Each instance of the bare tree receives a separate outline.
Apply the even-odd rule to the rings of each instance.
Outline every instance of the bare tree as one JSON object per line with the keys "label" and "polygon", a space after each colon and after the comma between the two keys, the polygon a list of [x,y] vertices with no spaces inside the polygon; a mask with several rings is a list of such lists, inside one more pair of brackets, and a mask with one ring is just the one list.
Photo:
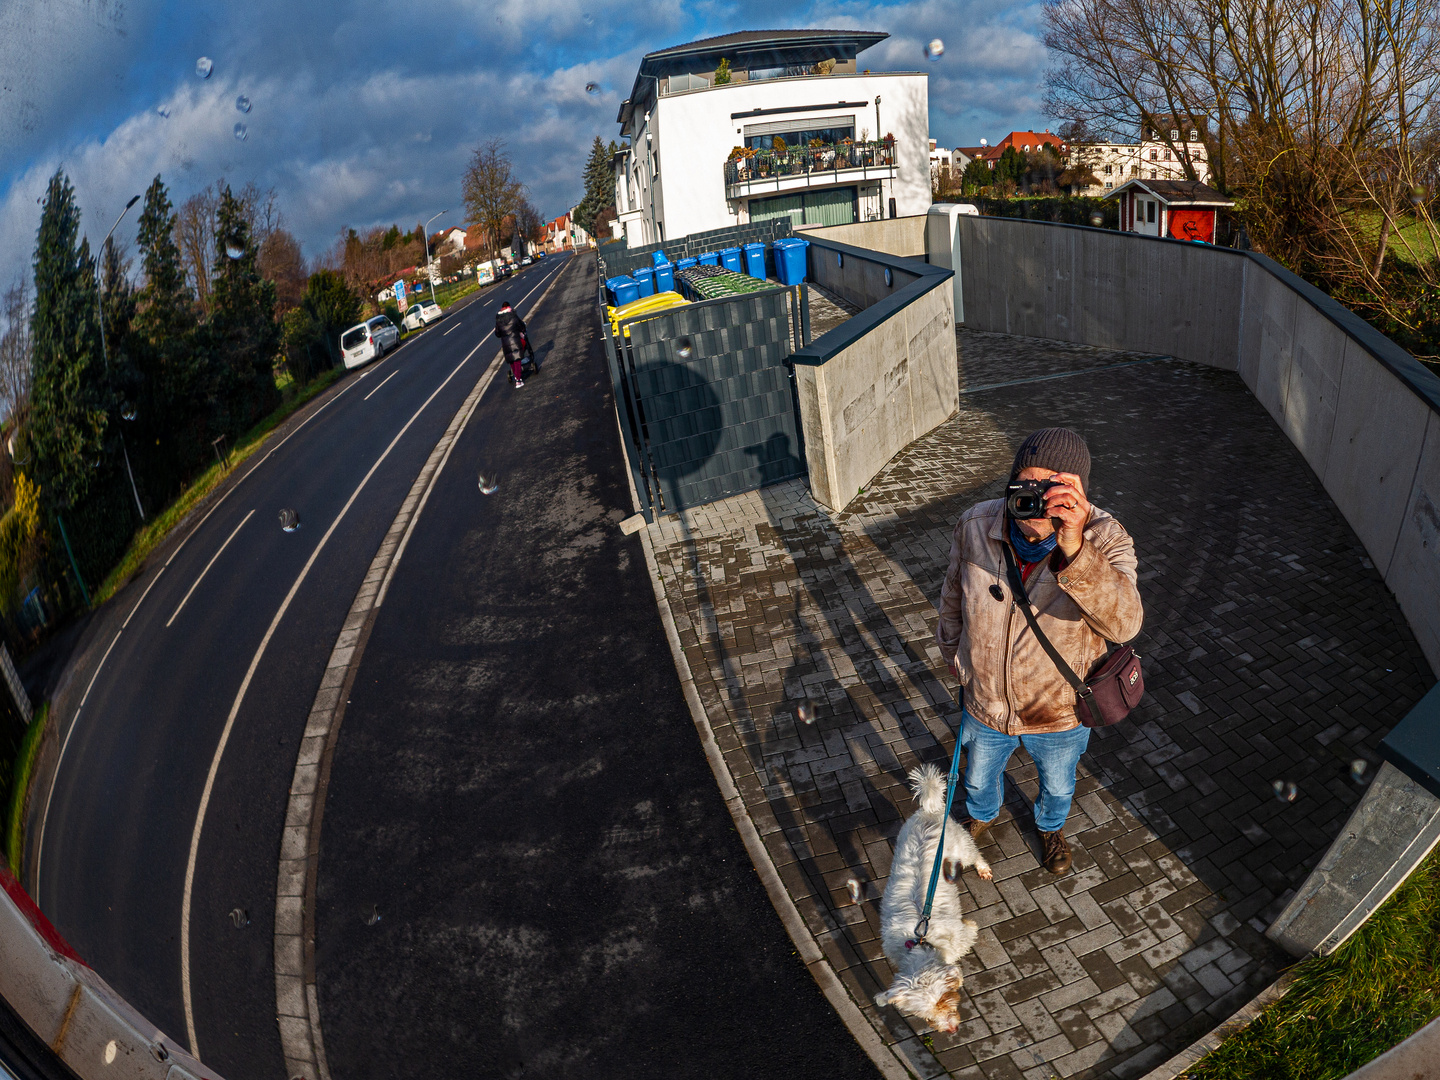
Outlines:
{"label": "bare tree", "polygon": [[496,137],[476,147],[462,179],[462,194],[469,219],[483,227],[490,255],[495,255],[507,233],[505,227],[507,218],[517,213],[525,199],[525,187],[516,177],[504,140]]}
{"label": "bare tree", "polygon": [[210,277],[215,248],[215,219],[219,201],[215,188],[207,187],[195,193],[181,205],[177,213],[175,229],[175,239],[187,277],[202,310],[207,316],[211,310],[210,291]]}
{"label": "bare tree", "polygon": [[259,246],[257,263],[261,275],[276,284],[276,316],[281,317],[287,311],[299,304],[304,292],[307,276],[299,242],[284,228],[274,228]]}
{"label": "bare tree", "polygon": [[22,412],[28,400],[31,374],[30,307],[30,292],[28,280],[23,274],[5,292],[0,300],[0,311],[5,321],[5,331],[0,337],[0,406],[8,417]]}
{"label": "bare tree", "polygon": [[[1183,150],[1192,130],[1204,142],[1215,185],[1236,195],[1253,245],[1364,308],[1368,305],[1400,329],[1417,329],[1416,288],[1440,286],[1440,242],[1430,204],[1440,150],[1440,0],[1049,0],[1045,41],[1055,62],[1047,77],[1049,112],[1104,136],[1126,136],[1146,127],[1177,154],[1186,177],[1199,179]],[[1387,273],[1389,255],[1403,262]]]}

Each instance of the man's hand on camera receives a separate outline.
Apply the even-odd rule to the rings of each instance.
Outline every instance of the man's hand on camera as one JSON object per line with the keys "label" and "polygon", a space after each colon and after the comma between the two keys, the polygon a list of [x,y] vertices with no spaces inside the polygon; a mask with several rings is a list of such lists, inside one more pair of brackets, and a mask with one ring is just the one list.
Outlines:
{"label": "man's hand on camera", "polygon": [[1084,492],[1083,484],[1078,475],[1069,473],[1055,473],[1052,478],[1057,484],[1045,492],[1046,510],[1055,528],[1058,547],[1063,554],[1067,562],[1077,555],[1083,543],[1083,530],[1089,518],[1091,506]]}

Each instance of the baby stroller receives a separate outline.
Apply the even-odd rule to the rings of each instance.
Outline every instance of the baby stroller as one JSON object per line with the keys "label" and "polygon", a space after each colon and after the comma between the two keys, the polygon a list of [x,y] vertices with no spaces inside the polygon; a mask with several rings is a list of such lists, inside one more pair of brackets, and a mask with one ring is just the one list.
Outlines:
{"label": "baby stroller", "polygon": [[[523,350],[521,363],[522,379],[528,379],[537,374],[539,370],[533,349],[528,339],[528,334],[522,334]],[[513,388],[515,377],[511,364],[507,362],[505,366],[507,376]]]}

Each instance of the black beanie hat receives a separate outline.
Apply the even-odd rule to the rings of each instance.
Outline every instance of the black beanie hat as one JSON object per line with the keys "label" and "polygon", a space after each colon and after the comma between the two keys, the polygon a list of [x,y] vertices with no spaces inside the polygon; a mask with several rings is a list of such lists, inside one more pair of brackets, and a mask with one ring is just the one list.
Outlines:
{"label": "black beanie hat", "polygon": [[1024,468],[1037,467],[1078,475],[1087,492],[1089,488],[1091,456],[1083,437],[1068,428],[1045,428],[1034,432],[1023,441],[1015,457],[1011,474],[1012,482]]}

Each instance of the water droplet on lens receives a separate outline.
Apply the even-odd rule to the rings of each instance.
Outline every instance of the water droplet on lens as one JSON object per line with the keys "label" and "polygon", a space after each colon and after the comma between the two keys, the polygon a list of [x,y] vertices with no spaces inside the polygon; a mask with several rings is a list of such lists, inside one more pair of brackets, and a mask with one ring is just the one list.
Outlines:
{"label": "water droplet on lens", "polygon": [[213,63],[210,58],[202,56],[196,61],[196,74],[203,79],[208,79],[212,73],[213,67]]}
{"label": "water droplet on lens", "polygon": [[1284,801],[1284,797],[1285,781],[1278,779],[1272,781],[1271,787],[1277,800]]}
{"label": "water droplet on lens", "polygon": [[366,924],[372,926],[381,921],[381,917],[378,911],[378,905],[372,905],[372,912],[365,920]]}
{"label": "water droplet on lens", "polygon": [[860,884],[856,878],[852,877],[846,881],[847,887],[852,903],[859,903],[861,896],[861,888]]}
{"label": "water droplet on lens", "polygon": [[1090,224],[1094,227],[1102,227],[1104,220],[1103,214],[1098,211],[1094,211],[1089,216]]}
{"label": "water droplet on lens", "polygon": [[478,484],[480,492],[487,495],[492,494],[497,490],[499,485],[497,476],[480,473],[478,479]]}
{"label": "water droplet on lens", "polygon": [[230,912],[228,916],[235,928],[240,929],[249,925],[250,919],[247,911],[241,908],[237,907]]}
{"label": "water droplet on lens", "polygon": [[245,141],[249,135],[245,124],[238,121],[234,126],[234,136],[237,141]]}
{"label": "water droplet on lens", "polygon": [[137,410],[134,403],[128,401],[121,404],[120,413],[123,420],[132,421],[137,417]]}
{"label": "water droplet on lens", "polygon": [[945,49],[944,43],[941,39],[937,38],[931,40],[926,46],[924,51],[926,58],[932,62],[936,62],[943,56]]}
{"label": "water droplet on lens", "polygon": [[1363,759],[1356,759],[1351,762],[1349,771],[1352,782],[1359,784],[1364,782],[1364,778],[1369,764]]}
{"label": "water droplet on lens", "polygon": [[251,102],[249,98],[243,94],[236,97],[235,108],[242,113],[249,113],[251,110]]}
{"label": "water droplet on lens", "polygon": [[292,533],[300,528],[300,520],[297,512],[292,509],[286,508],[279,511],[279,519],[282,530],[287,533]]}
{"label": "water droplet on lens", "polygon": [[1412,188],[1410,196],[1411,203],[1418,207],[1428,198],[1428,189],[1423,185],[1417,185]]}
{"label": "water droplet on lens", "polygon": [[232,259],[240,259],[244,254],[243,248],[235,245],[226,245],[226,252],[227,256]]}
{"label": "water droplet on lens", "polygon": [[586,11],[582,17],[584,22],[588,25],[594,25],[594,16]]}
{"label": "water droplet on lens", "polygon": [[813,724],[816,719],[816,711],[814,702],[807,698],[802,700],[796,704],[795,713],[798,720],[808,725]]}
{"label": "water droplet on lens", "polygon": [[598,94],[600,87],[598,83],[590,82],[592,83],[587,83],[585,89],[587,93],[593,95]]}
{"label": "water droplet on lens", "polygon": [[1294,803],[1298,796],[1298,786],[1293,782],[1276,780],[1271,783],[1277,801],[1288,803]]}
{"label": "water droplet on lens", "polygon": [[160,117],[165,118],[169,118],[170,114],[169,108],[161,106],[163,107],[157,107],[157,112]]}
{"label": "water droplet on lens", "polygon": [[689,359],[693,354],[694,350],[693,343],[689,337],[681,337],[676,343],[676,352],[679,357],[683,359]]}

